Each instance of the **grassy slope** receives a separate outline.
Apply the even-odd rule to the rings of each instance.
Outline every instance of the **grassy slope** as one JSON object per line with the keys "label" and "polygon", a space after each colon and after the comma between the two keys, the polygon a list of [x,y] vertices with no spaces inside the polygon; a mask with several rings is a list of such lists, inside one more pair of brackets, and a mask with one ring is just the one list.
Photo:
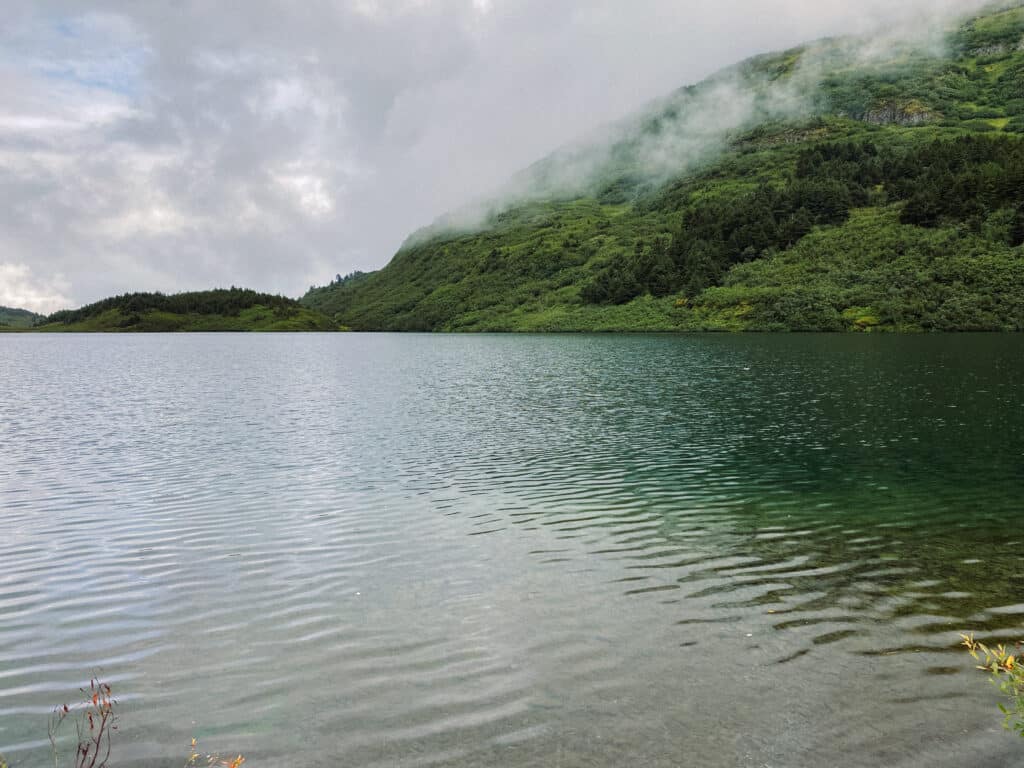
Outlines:
{"label": "grassy slope", "polygon": [[[438,235],[408,243],[384,269],[355,281],[312,290],[302,302],[355,329],[478,331],[880,329],[1024,329],[1024,252],[986,236],[985,228],[951,221],[929,228],[900,224],[901,202],[889,202],[884,189],[838,224],[817,227],[791,247],[763,251],[753,260],[732,265],[707,288],[694,291],[676,285],[669,296],[641,295],[625,304],[589,303],[579,295],[601,270],[634,250],[637,241],[687,237],[681,217],[708,201],[739,201],[760,185],[781,185],[793,174],[800,151],[819,144],[851,141],[868,142],[897,153],[937,140],[984,133],[1012,138],[1024,131],[1024,9],[1017,7],[970,22],[951,34],[949,57],[902,53],[891,61],[853,66],[842,62],[827,70],[817,86],[817,116],[793,121],[770,121],[731,133],[723,153],[654,190],[632,182],[621,163],[587,197],[524,204],[493,217],[480,232]],[[745,67],[783,82],[813,47],[755,59]],[[866,118],[873,110],[896,102],[904,115],[927,114],[923,125],[873,124]]]}
{"label": "grassy slope", "polygon": [[330,331],[337,330],[336,324],[329,318],[318,312],[303,308],[290,317],[277,316],[272,309],[258,305],[241,311],[238,315],[206,314],[181,314],[152,310],[130,315],[116,309],[112,309],[82,321],[70,323],[51,323],[40,326],[34,330],[41,332],[223,332]]}
{"label": "grassy slope", "polygon": [[35,324],[36,321],[44,319],[43,317],[27,310],[0,306],[0,328],[28,328]]}
{"label": "grassy slope", "polygon": [[65,310],[49,316],[46,323],[32,329],[39,332],[152,332],[331,331],[338,330],[337,325],[323,313],[301,306],[295,300],[233,288],[167,295],[138,293],[112,297],[76,310]]}

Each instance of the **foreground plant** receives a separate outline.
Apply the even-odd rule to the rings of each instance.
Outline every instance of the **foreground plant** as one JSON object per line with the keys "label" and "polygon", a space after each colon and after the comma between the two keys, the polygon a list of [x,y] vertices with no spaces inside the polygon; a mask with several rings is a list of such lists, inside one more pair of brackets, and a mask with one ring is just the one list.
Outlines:
{"label": "foreground plant", "polygon": [[48,731],[55,768],[59,768],[58,734],[69,720],[74,723],[77,739],[74,760],[74,768],[105,768],[110,757],[112,736],[117,729],[117,717],[114,710],[117,703],[112,696],[111,686],[94,678],[90,682],[89,689],[80,689],[86,698],[82,703],[72,708],[65,704],[55,709],[50,719]]}
{"label": "foreground plant", "polygon": [[207,768],[212,768],[216,766],[223,768],[240,768],[246,760],[241,754],[231,759],[226,759],[214,754],[200,754],[197,747],[197,741],[194,737],[191,742],[190,753],[189,759],[185,764],[184,768],[195,768],[198,766],[207,766]]}
{"label": "foreground plant", "polygon": [[1000,702],[998,706],[1004,717],[1004,728],[1018,732],[1024,738],[1024,668],[1020,659],[1021,644],[1017,643],[1017,654],[1013,653],[1001,644],[993,648],[975,640],[972,635],[961,635],[965,647],[974,659],[981,662],[977,668],[988,673],[991,681],[1007,699],[1008,703]]}
{"label": "foreground plant", "polygon": [[[77,740],[74,756],[73,768],[106,768],[111,754],[112,737],[118,728],[118,717],[115,711],[118,703],[113,697],[110,685],[94,677],[87,688],[80,689],[85,697],[81,703],[73,706],[63,705],[55,709],[49,721],[48,733],[52,751],[54,768],[60,768],[61,761],[58,740],[60,732],[69,721],[74,723]],[[240,754],[230,759],[225,759],[216,754],[200,754],[197,747],[197,740],[192,738],[190,754],[184,768],[240,768],[246,759]],[[0,768],[8,768],[7,764],[0,754]]]}

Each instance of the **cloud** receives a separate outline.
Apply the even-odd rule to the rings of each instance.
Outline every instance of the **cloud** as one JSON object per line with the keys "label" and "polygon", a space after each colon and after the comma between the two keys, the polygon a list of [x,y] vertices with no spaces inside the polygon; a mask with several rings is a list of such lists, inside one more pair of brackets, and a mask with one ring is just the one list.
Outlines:
{"label": "cloud", "polygon": [[[824,35],[885,29],[898,36],[920,30],[967,3],[948,0],[862,1],[810,0],[633,0],[310,0],[298,6],[281,0],[248,0],[244,9],[193,1],[172,4],[111,0],[8,0],[0,42],[0,193],[9,204],[0,211],[0,263],[32,271],[16,279],[37,289],[12,288],[14,271],[0,272],[0,295],[20,295],[30,308],[49,309],[57,299],[75,305],[127,290],[175,290],[237,284],[295,295],[337,273],[382,267],[408,234],[442,214],[481,196],[549,152],[750,54],[789,46]],[[649,152],[649,163],[664,164],[663,153],[685,153],[690,136],[683,132]]]}
{"label": "cloud", "polygon": [[30,308],[41,313],[49,313],[67,306],[70,300],[66,294],[69,285],[62,275],[49,275],[45,277],[34,275],[29,267],[23,264],[0,263],[0,306],[19,308]]}

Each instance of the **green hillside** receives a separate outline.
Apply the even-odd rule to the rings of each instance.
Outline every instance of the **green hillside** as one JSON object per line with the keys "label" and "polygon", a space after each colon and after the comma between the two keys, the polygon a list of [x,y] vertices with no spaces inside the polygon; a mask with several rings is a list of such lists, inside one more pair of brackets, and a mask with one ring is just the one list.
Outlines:
{"label": "green hillside", "polygon": [[917,44],[868,39],[832,39],[750,60],[674,94],[596,139],[556,153],[519,175],[479,213],[459,211],[410,238],[386,268],[312,289],[301,302],[356,330],[519,331],[650,330],[1024,330],[1024,4],[1015,1],[958,23]]}
{"label": "green hillside", "polygon": [[233,288],[167,295],[158,293],[132,293],[106,299],[75,310],[64,310],[50,315],[37,330],[43,332],[139,332],[216,331],[330,331],[338,329],[335,323],[320,312],[302,306],[292,299],[243,289]]}
{"label": "green hillside", "polygon": [[11,308],[0,305],[0,328],[28,328],[33,326],[36,322],[44,319],[42,316],[25,309]]}

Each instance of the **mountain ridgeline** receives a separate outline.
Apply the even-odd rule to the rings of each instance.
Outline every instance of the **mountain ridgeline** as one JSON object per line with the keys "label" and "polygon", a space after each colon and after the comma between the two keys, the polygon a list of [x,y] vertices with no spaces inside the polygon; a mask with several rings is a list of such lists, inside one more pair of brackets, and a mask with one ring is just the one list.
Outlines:
{"label": "mountain ridgeline", "polygon": [[309,291],[301,303],[355,330],[476,331],[681,330],[1024,330],[1024,3],[1003,3],[915,41],[834,39],[755,58],[678,92],[596,139],[557,153],[518,175],[494,201],[446,217],[408,240],[389,264],[378,272],[351,276]]}
{"label": "mountain ridgeline", "polygon": [[294,299],[233,287],[232,288],[173,294],[151,293],[130,293],[105,299],[74,310],[61,310],[36,323],[35,328],[41,331],[120,332],[227,331],[330,331],[336,329],[335,323],[321,313],[302,306]]}
{"label": "mountain ridgeline", "polygon": [[28,310],[23,309],[0,306],[0,329],[7,328],[16,328],[20,329],[29,328],[46,318]]}

